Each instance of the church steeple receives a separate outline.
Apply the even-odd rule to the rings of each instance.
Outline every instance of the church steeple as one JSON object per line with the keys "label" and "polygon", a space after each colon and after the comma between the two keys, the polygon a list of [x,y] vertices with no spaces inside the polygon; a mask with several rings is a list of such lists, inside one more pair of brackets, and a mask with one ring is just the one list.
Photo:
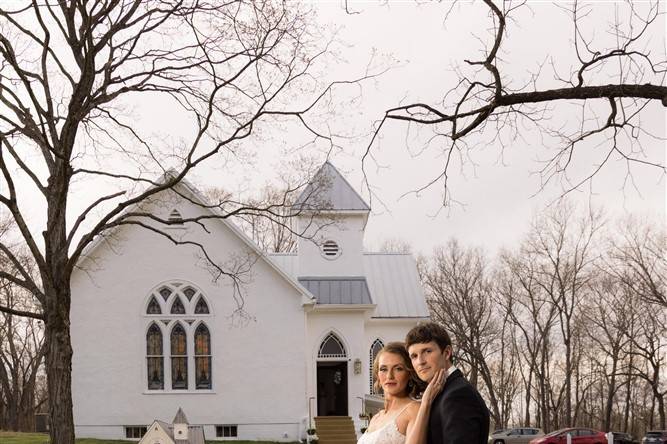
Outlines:
{"label": "church steeple", "polygon": [[327,161],[323,164],[296,201],[294,206],[299,209],[309,209],[331,211],[349,211],[370,212],[370,207],[335,167]]}
{"label": "church steeple", "polygon": [[301,277],[329,276],[350,277],[363,276],[363,235],[371,208],[335,167],[330,162],[325,162],[296,201],[294,207],[298,215],[298,228],[304,235],[298,239],[299,270],[297,274]]}

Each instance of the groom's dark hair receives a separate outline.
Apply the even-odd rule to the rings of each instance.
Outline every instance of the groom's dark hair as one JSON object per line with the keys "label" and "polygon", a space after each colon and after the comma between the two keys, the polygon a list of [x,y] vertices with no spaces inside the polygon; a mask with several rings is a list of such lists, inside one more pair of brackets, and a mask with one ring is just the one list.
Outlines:
{"label": "groom's dark hair", "polygon": [[411,345],[419,343],[427,343],[433,341],[438,345],[442,352],[445,348],[452,345],[451,338],[443,326],[433,322],[420,322],[417,326],[413,327],[407,334],[405,340],[405,346],[407,350]]}

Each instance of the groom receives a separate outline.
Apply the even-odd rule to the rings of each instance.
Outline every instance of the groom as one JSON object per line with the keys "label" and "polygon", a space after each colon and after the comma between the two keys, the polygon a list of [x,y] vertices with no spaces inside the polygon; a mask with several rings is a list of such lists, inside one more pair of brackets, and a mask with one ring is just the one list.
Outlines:
{"label": "groom", "polygon": [[412,364],[420,378],[428,384],[440,369],[444,369],[446,382],[442,391],[434,400],[431,408],[427,434],[427,444],[486,444],[488,439],[489,425],[489,412],[478,391],[466,380],[461,372],[452,363],[452,349],[451,340],[444,328],[433,322],[419,324],[408,332],[405,342]]}

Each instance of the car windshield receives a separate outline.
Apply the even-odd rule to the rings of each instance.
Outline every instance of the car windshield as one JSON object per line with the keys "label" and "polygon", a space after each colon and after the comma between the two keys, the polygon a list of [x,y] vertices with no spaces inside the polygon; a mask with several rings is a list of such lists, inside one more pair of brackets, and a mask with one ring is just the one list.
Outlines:
{"label": "car windshield", "polygon": [[552,437],[558,435],[567,431],[568,431],[574,435],[574,430],[557,430],[553,432],[552,432],[545,436],[550,437]]}
{"label": "car windshield", "polygon": [[663,434],[660,432],[647,432],[646,435],[646,437],[659,437]]}

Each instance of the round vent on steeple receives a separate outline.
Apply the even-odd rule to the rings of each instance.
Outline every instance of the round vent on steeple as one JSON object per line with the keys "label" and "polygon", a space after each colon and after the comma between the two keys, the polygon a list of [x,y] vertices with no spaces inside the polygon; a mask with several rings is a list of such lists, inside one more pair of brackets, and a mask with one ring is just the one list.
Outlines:
{"label": "round vent on steeple", "polygon": [[339,246],[334,240],[328,240],[323,243],[321,247],[322,255],[327,259],[333,260],[340,256],[341,250]]}

